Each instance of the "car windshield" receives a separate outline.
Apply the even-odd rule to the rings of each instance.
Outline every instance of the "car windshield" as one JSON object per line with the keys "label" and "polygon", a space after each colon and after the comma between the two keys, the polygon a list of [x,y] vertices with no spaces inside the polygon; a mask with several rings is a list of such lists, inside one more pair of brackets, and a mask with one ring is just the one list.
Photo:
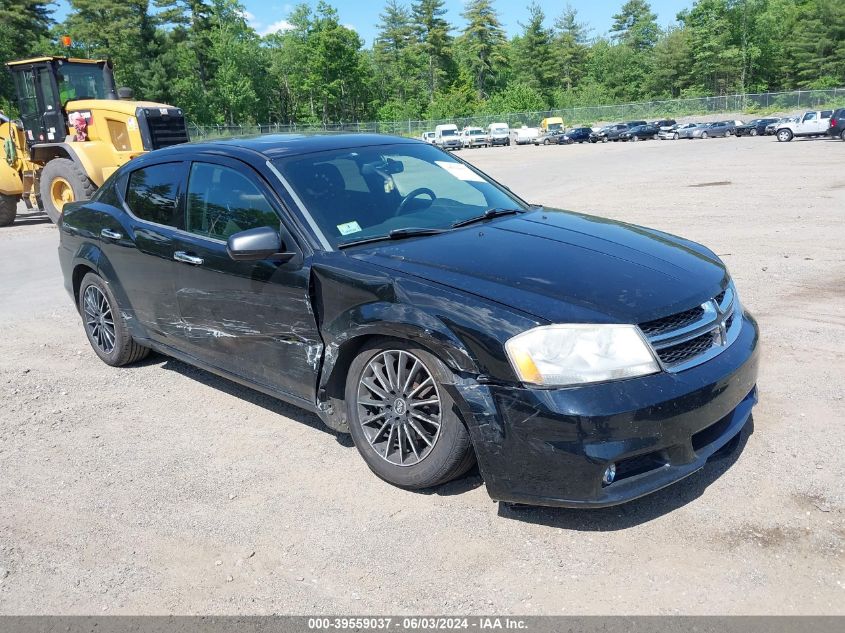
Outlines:
{"label": "car windshield", "polygon": [[443,130],[440,132],[441,136],[453,136],[457,134],[457,130],[451,129],[445,129],[447,130]]}
{"label": "car windshield", "polygon": [[429,144],[403,143],[323,152],[275,160],[274,164],[294,190],[329,242],[336,247],[350,242],[389,235],[391,231],[415,229],[450,229],[453,224],[479,216],[489,209],[527,209],[526,205],[517,198],[447,153]]}
{"label": "car windshield", "polygon": [[493,128],[490,133],[497,134],[505,134],[508,132],[508,128],[498,127],[497,128]]}

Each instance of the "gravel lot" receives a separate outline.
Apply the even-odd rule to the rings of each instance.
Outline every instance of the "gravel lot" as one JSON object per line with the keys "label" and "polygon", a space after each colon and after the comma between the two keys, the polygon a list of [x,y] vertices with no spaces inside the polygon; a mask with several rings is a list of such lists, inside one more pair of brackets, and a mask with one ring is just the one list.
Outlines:
{"label": "gravel lot", "polygon": [[664,491],[625,506],[597,511],[501,508],[488,498],[478,473],[433,491],[417,494],[392,488],[371,475],[347,438],[326,431],[315,417],[176,361],[156,356],[135,367],[115,371],[101,363],[87,345],[80,320],[64,291],[56,257],[57,231],[39,215],[25,213],[13,227],[0,230],[2,266],[0,325],[0,613],[265,614],[271,613],[758,614],[845,614],[845,297],[845,174],[842,170],[845,143],[823,140],[779,144],[767,137],[707,141],[508,148],[465,151],[460,154],[532,201],[652,226],[706,243],[729,263],[744,303],[761,321],[764,351],[759,404],[741,452]]}

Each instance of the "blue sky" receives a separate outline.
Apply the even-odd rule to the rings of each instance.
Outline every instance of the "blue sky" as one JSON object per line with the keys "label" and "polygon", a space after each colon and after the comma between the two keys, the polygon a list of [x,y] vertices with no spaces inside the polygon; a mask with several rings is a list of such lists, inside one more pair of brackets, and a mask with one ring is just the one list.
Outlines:
{"label": "blue sky", "polygon": [[[384,4],[383,0],[328,0],[338,9],[342,23],[355,29],[364,39],[367,46],[371,45]],[[276,0],[242,0],[251,23],[261,34],[284,26],[286,17],[295,3]],[[570,4],[577,9],[582,22],[586,22],[592,30],[591,35],[596,36],[604,34],[608,31],[612,22],[612,15],[618,11],[625,0],[569,0]],[[520,32],[519,21],[526,21],[528,0],[498,0],[494,3],[509,36]],[[658,14],[660,25],[665,26],[674,22],[677,13],[691,4],[691,0],[651,0],[652,9]],[[552,24],[555,17],[561,13],[566,4],[566,0],[538,0],[547,16],[548,25]],[[464,4],[463,0],[446,0],[449,21],[459,29],[463,22],[460,16]],[[67,11],[66,2],[60,0],[55,17],[60,20]],[[318,0],[307,0],[307,5],[316,6]]]}

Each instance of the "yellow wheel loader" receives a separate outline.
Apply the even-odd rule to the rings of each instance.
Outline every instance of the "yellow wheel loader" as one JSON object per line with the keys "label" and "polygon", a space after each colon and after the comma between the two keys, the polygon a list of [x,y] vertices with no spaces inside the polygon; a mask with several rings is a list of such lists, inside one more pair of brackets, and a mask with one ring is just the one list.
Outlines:
{"label": "yellow wheel loader", "polygon": [[56,223],[66,203],[89,198],[119,166],[146,152],[188,141],[188,136],[184,116],[180,109],[158,103],[134,101],[129,89],[116,89],[111,61],[52,57],[43,57],[7,63],[15,84],[21,119],[13,120],[0,116],[0,227],[14,222],[18,202],[22,199],[28,208],[40,208]]}

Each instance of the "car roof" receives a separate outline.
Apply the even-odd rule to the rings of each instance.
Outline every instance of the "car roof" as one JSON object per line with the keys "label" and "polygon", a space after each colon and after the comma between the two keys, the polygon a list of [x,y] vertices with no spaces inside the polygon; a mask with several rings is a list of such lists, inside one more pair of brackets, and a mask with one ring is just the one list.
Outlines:
{"label": "car roof", "polygon": [[168,154],[201,153],[205,152],[235,154],[257,154],[267,159],[332,150],[357,148],[401,143],[405,144],[422,143],[421,140],[380,134],[348,133],[316,133],[312,134],[270,134],[235,138],[204,141],[182,144],[159,150],[148,155],[162,156]]}

